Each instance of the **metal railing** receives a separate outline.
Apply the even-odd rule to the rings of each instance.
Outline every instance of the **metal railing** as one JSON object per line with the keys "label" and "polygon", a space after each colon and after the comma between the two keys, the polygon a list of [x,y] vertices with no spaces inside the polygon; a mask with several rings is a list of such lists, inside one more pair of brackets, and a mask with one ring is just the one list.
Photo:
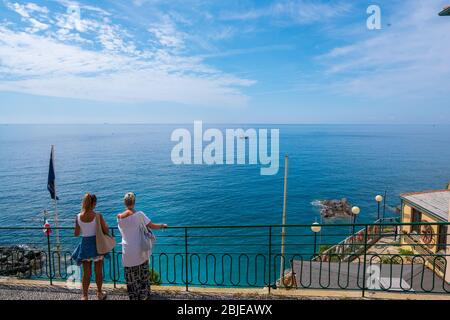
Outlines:
{"label": "metal railing", "polygon": [[363,253],[367,246],[371,246],[379,241],[383,234],[387,232],[394,232],[394,241],[398,235],[398,230],[388,223],[399,223],[399,218],[381,218],[376,220],[373,225],[368,226],[367,231],[367,238],[365,237],[366,233],[366,229],[364,228],[357,231],[353,231],[352,234],[338,243],[323,251],[320,256],[315,257],[314,260],[317,261],[321,259],[326,261],[327,257],[337,255],[344,261],[351,259],[354,259],[357,253]]}
{"label": "metal railing", "polygon": [[[406,231],[411,225],[431,226],[434,231],[450,223],[401,223],[386,220],[368,224],[322,224],[320,234],[312,232],[311,225],[285,225],[285,255],[281,254],[281,225],[255,226],[189,226],[171,227],[163,231],[157,231],[157,243],[150,259],[151,281],[154,285],[165,285],[184,286],[187,291],[192,286],[266,288],[269,292],[279,287],[288,290],[303,289],[325,289],[344,290],[377,291],[436,293],[446,294],[450,292],[450,287],[444,279],[447,271],[447,243],[436,243],[448,237],[438,232],[411,235]],[[79,240],[73,237],[73,227],[59,227],[61,247],[57,249],[53,227],[51,235],[44,235],[42,227],[0,227],[0,276],[11,276],[34,279],[47,279],[51,283],[57,280],[71,280],[80,273],[70,256]],[[121,247],[119,243],[104,261],[104,281],[115,284],[124,283]],[[113,226],[110,233],[120,242],[118,229]],[[358,238],[348,230],[352,228],[357,231]],[[422,243],[421,239],[428,241],[431,237],[431,243]]]}

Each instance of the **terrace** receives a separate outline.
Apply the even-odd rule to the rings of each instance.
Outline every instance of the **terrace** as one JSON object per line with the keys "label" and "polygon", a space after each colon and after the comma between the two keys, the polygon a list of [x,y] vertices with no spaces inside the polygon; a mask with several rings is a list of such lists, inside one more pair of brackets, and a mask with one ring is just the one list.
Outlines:
{"label": "terrace", "polygon": [[[158,236],[158,245],[150,260],[152,275],[150,281],[158,288],[179,288],[188,292],[203,289],[225,289],[262,290],[268,294],[287,292],[291,294],[304,290],[317,290],[349,292],[359,292],[364,296],[372,292],[443,294],[450,293],[450,286],[434,271],[443,266],[445,272],[447,255],[442,253],[413,253],[405,249],[401,239],[402,235],[395,231],[411,225],[407,223],[400,223],[391,218],[369,224],[347,224],[319,225],[320,233],[312,232],[312,225],[285,225],[285,252],[281,254],[281,225],[257,226],[219,226],[171,227]],[[58,251],[53,234],[44,235],[41,228],[0,227],[0,275],[28,280],[43,280],[49,283],[64,281],[71,285],[76,269],[70,257],[72,246],[69,242],[74,239],[72,235],[73,229],[60,227],[59,234],[65,244]],[[105,260],[104,278],[113,288],[120,287],[124,282],[121,260],[121,249],[118,245],[111,254],[111,258]],[[329,249],[317,252],[316,245],[333,245]],[[380,282],[373,284],[373,277],[378,272]],[[359,231],[349,235],[348,231],[354,227]],[[116,228],[111,228],[111,234],[118,235]],[[14,238],[4,236],[15,233]],[[28,246],[13,246],[20,244]]]}
{"label": "terrace", "polygon": [[404,246],[403,236],[397,232],[404,224],[399,223],[392,219],[379,220],[376,224],[369,225],[335,245],[319,253],[310,261],[299,259],[293,261],[291,267],[278,285],[297,289],[301,288],[361,290],[364,294],[368,291],[378,290],[392,292],[437,293],[443,294],[449,292],[450,286],[444,279],[447,262],[447,255],[443,252],[436,254],[427,250],[420,252],[412,252],[409,246]]}

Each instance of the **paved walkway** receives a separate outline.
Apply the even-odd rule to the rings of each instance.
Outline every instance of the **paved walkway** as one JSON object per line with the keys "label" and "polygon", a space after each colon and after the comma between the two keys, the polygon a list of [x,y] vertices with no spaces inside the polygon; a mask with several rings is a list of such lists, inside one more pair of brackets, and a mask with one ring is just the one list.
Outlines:
{"label": "paved walkway", "polygon": [[[223,301],[235,300],[320,300],[362,299],[360,292],[353,290],[318,290],[310,289],[286,290],[282,289],[272,290],[272,294],[267,295],[267,288],[261,289],[231,289],[209,288],[191,288],[189,293],[182,290],[184,288],[176,288],[154,287],[151,297],[152,300],[225,300]],[[19,280],[0,278],[0,300],[79,300],[81,296],[80,290],[72,290],[65,287],[63,283],[57,283],[52,286],[42,281],[26,280]],[[418,299],[447,300],[450,298],[448,294],[430,295],[395,293],[377,292],[367,292],[366,299]],[[106,285],[105,289],[108,294],[108,300],[129,300],[124,287],[114,289],[111,285]],[[91,291],[90,299],[96,300],[95,291]]]}
{"label": "paved walkway", "polygon": [[[60,284],[52,286],[46,284],[18,283],[14,283],[9,281],[6,283],[0,283],[0,300],[80,300],[82,292],[78,289],[69,289]],[[281,299],[312,300],[325,299],[324,297],[290,296],[269,296],[265,294],[240,294],[213,292],[190,292],[167,290],[168,291],[158,288],[152,291],[151,296],[151,300],[185,300],[189,299],[198,300],[235,300],[246,299],[251,300],[274,299]],[[104,288],[108,295],[108,300],[129,300],[125,288]],[[89,299],[96,300],[96,292],[91,290]]]}
{"label": "paved walkway", "polygon": [[[392,235],[392,237],[383,237],[375,244],[370,247],[367,251],[367,260],[369,263],[371,258],[375,255],[396,255],[400,254],[400,249],[402,248],[399,244],[399,236],[395,239]],[[361,255],[358,260],[362,262],[364,259],[364,255]],[[357,258],[354,262],[358,262]],[[384,256],[379,256],[382,257]]]}
{"label": "paved walkway", "polygon": [[[36,285],[22,285],[0,284],[0,300],[80,300],[81,294],[79,290],[72,290],[59,287]],[[126,292],[107,290],[109,300],[127,300]],[[95,292],[91,292],[89,299],[96,300]]]}

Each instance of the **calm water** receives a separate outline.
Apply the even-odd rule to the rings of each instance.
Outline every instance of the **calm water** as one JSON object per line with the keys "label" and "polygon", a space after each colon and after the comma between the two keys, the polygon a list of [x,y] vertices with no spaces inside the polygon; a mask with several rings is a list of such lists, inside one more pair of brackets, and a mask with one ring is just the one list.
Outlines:
{"label": "calm water", "polygon": [[[85,192],[93,192],[99,197],[98,210],[104,214],[110,225],[115,225],[115,214],[122,210],[122,197],[125,192],[133,191],[137,194],[138,208],[144,211],[156,222],[165,222],[172,226],[199,225],[238,225],[281,224],[284,164],[276,176],[260,176],[260,166],[238,165],[206,166],[172,165],[170,153],[174,143],[169,140],[172,130],[180,126],[164,125],[2,125],[0,129],[0,226],[42,226],[42,210],[54,208],[46,188],[50,145],[54,143],[56,150],[56,171],[60,218],[63,226],[71,226],[79,209],[81,198]],[[280,163],[285,152],[290,156],[289,168],[287,222],[291,224],[309,224],[319,218],[318,210],[311,204],[314,200],[347,197],[351,203],[361,207],[360,221],[372,222],[376,216],[374,196],[387,190],[389,206],[399,205],[398,195],[403,192],[443,188],[450,179],[450,126],[285,125],[275,127],[280,129]],[[191,231],[189,249],[193,253],[267,253],[267,230],[200,230]],[[157,252],[177,254],[184,253],[183,230],[170,230],[158,233]],[[41,246],[46,243],[42,231],[4,231],[0,232],[0,244],[25,243]],[[312,254],[312,235],[308,228],[294,231],[288,230],[288,235],[307,233],[307,237],[287,238],[287,252]],[[155,267],[164,276],[181,281],[183,268],[177,255]],[[76,240],[69,231],[61,232],[62,247],[69,252],[74,248]],[[342,234],[319,239],[319,244],[334,243],[347,235],[347,230]],[[274,230],[273,250],[276,255],[279,250],[279,230]],[[232,264],[223,265],[225,271],[235,274]],[[177,265],[177,270],[168,269],[167,265]],[[192,130],[192,123],[181,126]],[[256,277],[260,282],[263,276],[260,271]],[[198,273],[204,275],[211,265]],[[217,238],[201,238],[212,235]],[[238,126],[245,128],[256,126]]]}
{"label": "calm water", "polygon": [[[30,224],[30,218],[42,216],[42,209],[53,208],[46,187],[50,145],[54,143],[56,150],[56,170],[60,217],[71,220],[78,211],[82,194],[87,191],[96,193],[99,198],[98,209],[113,223],[115,214],[122,209],[122,195],[128,191],[134,191],[137,195],[139,208],[149,214],[153,220],[166,222],[171,225],[262,224],[279,224],[282,205],[283,177],[283,158],[278,176],[260,176],[259,166],[228,165],[218,166],[178,166],[171,163],[170,152],[174,144],[170,139],[171,131],[178,126],[166,125],[2,125],[0,129],[0,223],[4,226]],[[376,214],[376,205],[373,200],[374,195],[388,190],[390,204],[398,204],[398,193],[444,187],[450,179],[450,126],[422,126],[290,125],[280,127],[280,154],[288,153],[290,157],[288,192],[288,223],[309,223],[319,215],[311,202],[317,199],[346,197],[362,208],[361,220],[372,220]],[[192,123],[181,126],[192,129]]]}

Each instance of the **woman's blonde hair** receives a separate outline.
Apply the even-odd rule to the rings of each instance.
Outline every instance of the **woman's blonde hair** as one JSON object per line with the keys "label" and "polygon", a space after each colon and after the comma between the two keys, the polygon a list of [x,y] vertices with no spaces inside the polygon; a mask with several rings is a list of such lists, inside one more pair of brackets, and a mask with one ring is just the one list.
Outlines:
{"label": "woman's blonde hair", "polygon": [[124,203],[127,208],[131,207],[135,205],[135,198],[136,198],[134,193],[130,192],[129,192],[125,194],[124,199]]}
{"label": "woman's blonde hair", "polygon": [[86,193],[83,198],[82,203],[82,210],[83,212],[87,212],[91,211],[94,207],[96,203],[97,199],[95,195],[91,195],[90,193]]}

